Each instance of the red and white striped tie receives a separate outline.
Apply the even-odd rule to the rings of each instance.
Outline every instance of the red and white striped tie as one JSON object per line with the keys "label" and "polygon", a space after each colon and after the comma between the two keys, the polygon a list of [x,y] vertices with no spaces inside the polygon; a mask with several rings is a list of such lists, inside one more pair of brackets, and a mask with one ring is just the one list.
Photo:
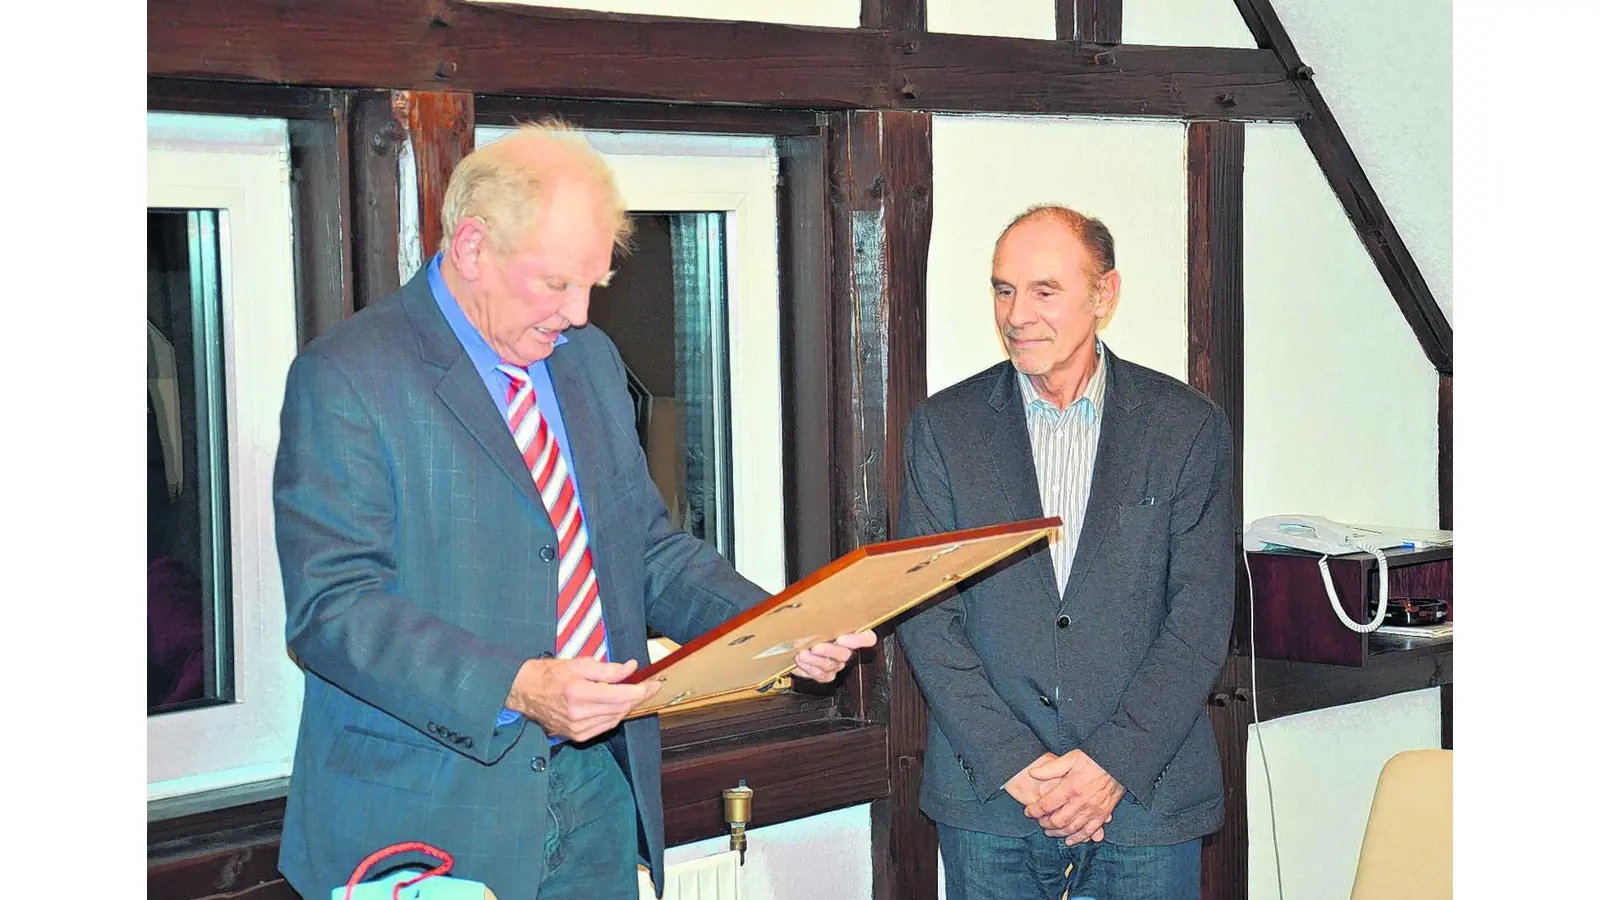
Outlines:
{"label": "red and white striped tie", "polygon": [[590,657],[606,662],[606,633],[586,525],[568,465],[557,440],[537,407],[535,393],[526,370],[504,363],[497,368],[511,379],[508,394],[510,426],[517,446],[529,468],[558,536],[557,657],[562,658]]}

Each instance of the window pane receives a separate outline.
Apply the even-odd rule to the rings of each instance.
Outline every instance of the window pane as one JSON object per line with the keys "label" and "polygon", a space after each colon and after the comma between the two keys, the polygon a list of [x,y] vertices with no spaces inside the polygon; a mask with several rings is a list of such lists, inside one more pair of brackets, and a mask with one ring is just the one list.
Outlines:
{"label": "window pane", "polygon": [[216,210],[148,210],[147,335],[148,511],[147,552],[148,714],[230,701],[233,696],[228,634],[229,586],[226,443],[221,306],[220,217]]}
{"label": "window pane", "polygon": [[653,479],[661,493],[673,523],[712,544],[730,560],[734,558],[730,452],[731,448],[724,213],[632,213],[635,230],[634,251],[620,260],[610,287],[595,290],[590,316],[616,343],[629,374],[639,434]]}

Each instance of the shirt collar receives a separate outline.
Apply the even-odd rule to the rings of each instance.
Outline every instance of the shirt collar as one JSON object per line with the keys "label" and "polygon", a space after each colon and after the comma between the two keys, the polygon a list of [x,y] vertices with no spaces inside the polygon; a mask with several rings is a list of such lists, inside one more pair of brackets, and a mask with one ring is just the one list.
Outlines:
{"label": "shirt collar", "polygon": [[[462,345],[481,377],[487,378],[502,361],[473,324],[467,319],[458,302],[450,291],[442,275],[442,254],[436,254],[430,262],[427,269],[428,282],[436,303],[451,329]],[[553,345],[558,348],[567,342],[567,336],[563,333],[558,335]]]}
{"label": "shirt collar", "polygon": [[1031,413],[1038,412],[1063,416],[1078,410],[1091,422],[1097,418],[1103,406],[1106,376],[1103,342],[1096,338],[1096,361],[1095,370],[1080,397],[1064,409],[1059,409],[1039,394],[1030,377],[1018,370],[1017,374],[1021,388],[1025,410]]}

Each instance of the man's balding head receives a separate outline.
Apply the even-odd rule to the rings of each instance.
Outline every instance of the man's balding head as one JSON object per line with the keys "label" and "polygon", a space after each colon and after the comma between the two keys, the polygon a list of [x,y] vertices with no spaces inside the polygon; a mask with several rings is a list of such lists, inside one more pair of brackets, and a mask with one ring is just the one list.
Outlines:
{"label": "man's balding head", "polygon": [[616,248],[626,251],[633,229],[607,163],[577,130],[553,118],[523,126],[514,133],[474,151],[457,165],[447,186],[442,209],[443,239],[450,242],[463,218],[473,216],[482,219],[491,238],[500,242],[515,242],[536,224],[553,192],[572,190],[589,192],[603,225],[611,231]]}
{"label": "man's balding head", "polygon": [[1102,221],[1062,205],[1035,205],[1015,217],[1002,232],[996,242],[996,251],[1009,234],[1019,227],[1033,224],[1057,227],[1069,232],[1083,245],[1088,261],[1085,270],[1085,277],[1094,282],[1115,268],[1115,242],[1109,230]]}

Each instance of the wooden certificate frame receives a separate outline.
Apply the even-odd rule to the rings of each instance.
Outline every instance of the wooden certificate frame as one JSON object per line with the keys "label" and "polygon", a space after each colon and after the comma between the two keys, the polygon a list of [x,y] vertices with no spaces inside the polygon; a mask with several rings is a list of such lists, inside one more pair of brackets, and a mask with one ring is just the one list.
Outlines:
{"label": "wooden certificate frame", "polygon": [[911,609],[1059,529],[1061,519],[1052,517],[864,545],[626,679],[631,685],[653,679],[663,683],[662,691],[632,711],[629,718],[658,713],[683,702],[702,702],[724,695],[756,690],[794,670],[794,653],[813,643],[872,628]]}

